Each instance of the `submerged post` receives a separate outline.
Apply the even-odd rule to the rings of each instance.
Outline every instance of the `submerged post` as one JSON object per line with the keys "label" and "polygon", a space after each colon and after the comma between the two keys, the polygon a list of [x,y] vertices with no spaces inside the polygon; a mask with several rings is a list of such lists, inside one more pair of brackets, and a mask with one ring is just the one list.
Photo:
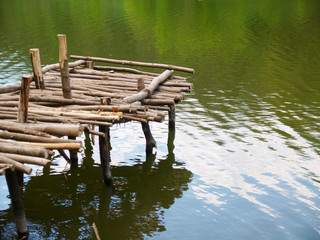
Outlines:
{"label": "submerged post", "polygon": [[40,53],[38,48],[34,48],[29,50],[30,54],[31,61],[34,75],[34,77],[36,88],[45,89],[44,81],[43,76],[42,70],[41,66]]}
{"label": "submerged post", "polygon": [[146,142],[146,153],[147,155],[152,153],[152,151],[155,146],[156,149],[156,142],[153,137],[150,129],[149,123],[147,123],[141,122],[142,128],[143,131],[145,136]]}
{"label": "submerged post", "polygon": [[168,126],[169,124],[169,129],[175,128],[175,105],[173,104],[171,105],[169,105],[169,107],[170,109],[168,113],[169,121]]}
{"label": "submerged post", "polygon": [[5,174],[8,187],[12,204],[13,212],[16,224],[17,231],[19,239],[23,239],[27,237],[29,234],[27,225],[26,220],[24,208],[23,201],[21,193],[19,186],[17,175],[14,170],[8,169],[7,169]]}
{"label": "submerged post", "polygon": [[63,94],[64,98],[71,99],[72,97],[71,91],[70,78],[68,64],[68,57],[67,44],[66,35],[62,34],[58,34],[59,46],[59,57],[60,69],[62,85]]}
{"label": "submerged post", "polygon": [[104,182],[107,184],[105,185],[111,186],[113,183],[111,171],[111,167],[110,162],[111,162],[108,144],[108,137],[107,135],[108,127],[100,125],[99,127],[99,131],[105,134],[104,136],[99,136],[99,143],[100,157],[102,170]]}

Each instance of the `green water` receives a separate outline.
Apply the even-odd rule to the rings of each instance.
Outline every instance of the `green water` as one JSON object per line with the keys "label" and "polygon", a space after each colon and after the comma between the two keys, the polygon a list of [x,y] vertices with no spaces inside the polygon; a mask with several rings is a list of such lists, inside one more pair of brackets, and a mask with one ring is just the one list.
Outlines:
{"label": "green water", "polygon": [[[139,123],[130,123],[111,128],[111,153],[114,189],[107,189],[103,186],[97,145],[92,145],[88,137],[82,136],[86,150],[79,154],[81,166],[76,170],[69,170],[63,159],[57,157],[48,169],[35,168],[32,177],[25,177],[24,201],[31,239],[95,239],[92,224],[96,224],[102,239],[320,239],[320,120],[320,2],[315,0],[238,0],[169,1],[165,0],[107,0],[103,1],[43,0],[8,1],[0,0],[0,86],[19,82],[23,73],[31,72],[29,48],[39,48],[43,65],[58,62],[58,48],[57,33],[67,34],[69,54],[165,63],[195,68],[195,75],[184,74],[194,85],[194,89],[177,108],[176,132],[168,134],[167,122],[150,124],[158,146],[157,154],[146,157],[144,151],[144,137]],[[13,239],[15,230],[5,178],[0,176],[0,239]]]}

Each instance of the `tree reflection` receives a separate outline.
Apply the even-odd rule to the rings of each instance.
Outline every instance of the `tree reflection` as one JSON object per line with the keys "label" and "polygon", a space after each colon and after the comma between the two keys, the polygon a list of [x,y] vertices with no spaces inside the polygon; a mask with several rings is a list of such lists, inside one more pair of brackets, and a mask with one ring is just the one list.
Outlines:
{"label": "tree reflection", "polygon": [[[116,166],[112,168],[114,180],[114,188],[108,188],[101,182],[101,170],[99,166],[95,165],[92,156],[93,151],[88,134],[84,143],[86,150],[82,165],[77,169],[72,169],[67,173],[55,175],[49,175],[48,171],[44,171],[44,175],[31,177],[25,188],[24,201],[30,232],[30,239],[44,238],[49,239],[90,239],[95,237],[91,223],[95,222],[102,239],[141,239],[147,236],[151,236],[156,232],[165,231],[165,226],[163,217],[164,211],[174,203],[176,198],[182,197],[183,191],[188,190],[188,184],[191,180],[191,172],[182,168],[174,168],[173,139],[172,131],[168,143],[169,153],[166,159],[160,161],[158,165],[154,165],[155,155],[149,155],[143,164],[137,164],[133,166]],[[10,215],[10,211],[1,211],[2,225],[8,227],[2,237],[6,238],[15,231]]]}

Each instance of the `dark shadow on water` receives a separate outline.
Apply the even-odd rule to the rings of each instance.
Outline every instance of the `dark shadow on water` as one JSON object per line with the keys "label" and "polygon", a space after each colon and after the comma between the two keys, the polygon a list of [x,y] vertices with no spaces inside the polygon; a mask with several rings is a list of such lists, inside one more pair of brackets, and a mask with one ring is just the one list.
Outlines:
{"label": "dark shadow on water", "polygon": [[[173,167],[175,161],[173,151],[173,143],[174,135],[171,134],[171,144],[168,140],[168,157],[157,164],[154,164],[156,156],[152,154],[146,156],[144,163],[131,166],[112,166],[114,182],[113,188],[109,188],[103,184],[100,166],[95,165],[92,158],[93,148],[87,135],[84,144],[86,149],[82,165],[77,169],[73,169],[66,173],[51,176],[46,170],[42,176],[31,177],[25,188],[24,201],[30,234],[29,239],[95,239],[92,223],[96,223],[101,239],[143,239],[147,236],[151,236],[157,232],[165,231],[164,216],[164,210],[170,208],[177,198],[182,197],[184,191],[188,190],[188,184],[191,180],[192,173],[186,169]],[[0,239],[10,239],[15,229],[10,210],[0,211],[0,226],[3,226]]]}

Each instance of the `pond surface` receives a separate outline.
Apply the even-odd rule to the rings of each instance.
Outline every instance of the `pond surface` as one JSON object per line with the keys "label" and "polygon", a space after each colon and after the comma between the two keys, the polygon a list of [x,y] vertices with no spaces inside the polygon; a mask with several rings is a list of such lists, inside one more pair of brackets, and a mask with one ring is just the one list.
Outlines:
{"label": "pond surface", "polygon": [[[35,168],[32,177],[26,176],[24,201],[31,239],[95,239],[92,223],[96,224],[102,239],[304,239],[320,239],[320,233],[320,61],[320,2],[316,0],[238,0],[183,0],[179,1],[159,0],[93,0],[40,0],[10,1],[0,0],[0,86],[19,82],[23,73],[31,72],[29,48],[39,48],[43,65],[58,62],[58,33],[67,34],[69,54],[165,63],[195,68],[196,74],[176,74],[188,76],[195,88],[177,108],[176,131],[168,133],[167,121],[161,124],[152,123],[151,127],[158,146],[157,153],[146,158],[144,150],[145,140],[140,126],[137,122],[111,127],[111,158],[115,185],[112,191],[103,186],[97,145],[91,144],[88,136],[82,136],[86,148],[81,154],[81,166],[76,170],[68,170],[63,159],[57,157],[48,169]],[[0,176],[0,239],[13,239],[15,230],[5,179]]]}

